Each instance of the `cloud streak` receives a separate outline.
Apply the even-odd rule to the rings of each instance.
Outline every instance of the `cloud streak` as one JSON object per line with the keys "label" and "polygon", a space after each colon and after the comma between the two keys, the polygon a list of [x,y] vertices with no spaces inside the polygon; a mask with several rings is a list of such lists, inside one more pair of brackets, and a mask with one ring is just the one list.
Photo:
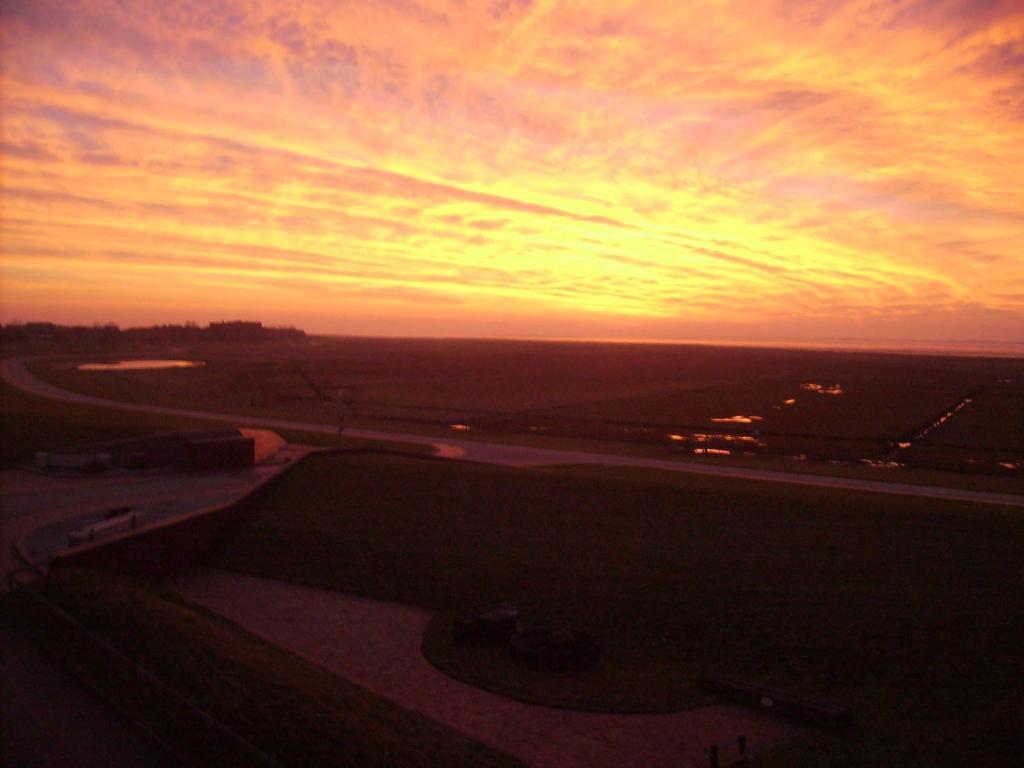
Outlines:
{"label": "cloud streak", "polygon": [[310,318],[315,330],[346,331],[349,317],[377,317],[379,333],[414,333],[423,318],[447,317],[445,328],[496,327],[561,336],[569,318],[603,318],[594,334],[679,335],[720,324],[792,330],[803,320],[814,334],[842,336],[867,322],[877,335],[906,336],[903,317],[930,318],[944,338],[966,306],[994,339],[1017,339],[1024,324],[1024,191],[1024,15],[1018,3],[898,0],[809,3],[770,2],[587,4],[421,0],[337,4],[319,1],[284,10],[275,3],[13,0],[3,5],[3,311],[7,317],[35,314],[83,321],[105,304],[138,318],[131,301],[166,311],[161,295],[172,281],[182,306],[199,306],[214,282],[224,300],[241,311],[257,295],[252,313]]}

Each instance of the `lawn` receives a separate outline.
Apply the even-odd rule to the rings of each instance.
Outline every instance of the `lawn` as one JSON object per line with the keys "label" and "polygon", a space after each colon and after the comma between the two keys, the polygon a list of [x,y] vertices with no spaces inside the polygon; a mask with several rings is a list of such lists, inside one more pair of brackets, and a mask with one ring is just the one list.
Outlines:
{"label": "lawn", "polygon": [[[778,755],[779,765],[970,764],[1016,760],[1019,748],[1024,610],[1020,599],[1024,522],[1019,510],[782,485],[609,468],[511,469],[378,456],[317,458],[301,466],[252,505],[250,517],[214,557],[218,566],[434,608],[442,616],[427,633],[424,648],[431,661],[457,676],[520,698],[564,706],[625,711],[662,710],[704,703],[692,681],[703,672],[728,672],[853,704],[858,722],[844,735],[815,736]],[[455,613],[485,609],[502,600],[512,600],[531,619],[565,621],[596,634],[607,656],[593,673],[553,677],[520,671],[499,654],[452,647],[446,621]]]}
{"label": "lawn", "polygon": [[[40,587],[45,597],[102,640],[102,645],[24,593],[16,593],[5,607],[49,652],[78,672],[87,682],[171,746],[190,766],[265,765],[261,753],[282,766],[482,766],[515,766],[519,762],[416,713],[405,710],[260,639],[224,619],[151,586],[80,569],[51,576]],[[173,690],[173,694],[106,649],[112,646]],[[239,738],[212,725],[192,707],[202,710]]]}
{"label": "lawn", "polygon": [[[670,433],[740,433],[751,439],[741,444],[717,439],[715,449],[852,461],[879,456],[890,442],[903,440],[970,393],[984,393],[1001,380],[1024,380],[1024,362],[1018,360],[666,345],[406,339],[367,339],[320,337],[303,344],[197,345],[165,351],[172,356],[206,361],[203,367],[170,371],[89,372],[76,370],[70,356],[31,364],[42,378],[69,389],[120,400],[334,423],[339,405],[324,401],[302,377],[300,369],[329,397],[343,396],[349,423],[408,429],[420,424],[443,429],[455,423],[470,423],[476,433],[500,439],[519,434],[643,444],[668,450]],[[1020,459],[1020,434],[1007,424],[1019,404],[1001,402],[980,422],[966,411],[950,423],[958,444],[977,447],[988,471],[1005,475],[1003,450]],[[938,466],[979,471],[983,466],[955,453]],[[752,421],[735,423],[715,421],[741,415]],[[116,357],[111,350],[95,359]],[[161,356],[156,347],[144,355]]]}
{"label": "lawn", "polygon": [[[2,441],[0,452],[0,465],[7,466],[30,459],[36,451],[56,449],[184,429],[201,429],[224,423],[218,420],[201,420],[70,403],[31,395],[0,380],[0,434]],[[428,453],[432,451],[429,446],[375,441],[310,433],[281,431],[281,436],[292,442],[333,447],[369,447],[386,445],[390,448],[400,447],[403,451]]]}
{"label": "lawn", "polygon": [[37,451],[139,436],[178,429],[210,427],[210,422],[73,404],[30,395],[4,382],[0,382],[0,427],[2,431],[2,464],[8,465],[27,458]]}

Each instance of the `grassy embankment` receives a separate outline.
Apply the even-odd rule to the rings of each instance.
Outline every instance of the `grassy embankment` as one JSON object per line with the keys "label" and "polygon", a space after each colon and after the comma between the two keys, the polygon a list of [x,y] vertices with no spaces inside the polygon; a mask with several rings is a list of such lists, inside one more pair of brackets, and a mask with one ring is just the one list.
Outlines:
{"label": "grassy embankment", "polygon": [[[854,705],[857,725],[845,733],[814,736],[779,754],[778,765],[973,764],[1017,759],[1020,743],[1019,679],[1024,679],[1024,609],[1019,598],[1024,526],[1021,510],[612,468],[521,470],[377,457],[322,457],[302,466],[252,506],[250,518],[214,558],[219,566],[434,608],[441,612],[425,637],[424,650],[433,663],[458,677],[523,699],[570,707],[627,711],[661,710],[698,705],[707,700],[692,685],[697,675],[718,670]],[[482,610],[504,599],[517,603],[527,618],[566,621],[595,633],[608,653],[597,670],[576,676],[552,676],[520,670],[501,652],[452,646],[448,620],[456,612]]]}
{"label": "grassy embankment", "polygon": [[[185,418],[91,406],[48,399],[28,394],[4,382],[0,382],[0,433],[3,439],[0,451],[0,464],[8,466],[29,458],[38,450],[50,450],[97,442],[143,436],[165,431],[210,428],[224,423],[216,421]],[[375,441],[300,432],[281,432],[282,437],[292,442],[333,447],[386,447],[409,452],[431,453],[429,446]]]}
{"label": "grassy embankment", "polygon": [[394,705],[252,635],[220,617],[142,584],[89,571],[66,571],[38,584],[44,595],[109,644],[145,666],[155,676],[257,749],[253,751],[208,723],[193,710],[99,646],[22,592],[9,599],[18,619],[46,649],[185,758],[192,765],[261,765],[259,752],[269,756],[278,764],[292,766],[517,766],[517,761],[417,714]]}

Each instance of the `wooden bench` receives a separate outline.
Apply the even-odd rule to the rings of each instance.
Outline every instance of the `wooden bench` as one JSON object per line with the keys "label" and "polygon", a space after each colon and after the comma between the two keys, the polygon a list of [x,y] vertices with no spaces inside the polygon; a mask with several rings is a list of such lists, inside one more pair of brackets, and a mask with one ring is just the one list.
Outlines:
{"label": "wooden bench", "polygon": [[68,534],[68,547],[75,547],[87,542],[95,541],[97,537],[122,530],[130,530],[136,528],[139,515],[138,511],[125,514],[120,514]]}
{"label": "wooden bench", "polygon": [[711,675],[699,679],[700,686],[708,691],[725,696],[732,701],[742,704],[770,710],[785,716],[806,721],[820,726],[837,727],[849,725],[852,721],[852,707],[806,696],[779,689],[753,683],[728,675]]}

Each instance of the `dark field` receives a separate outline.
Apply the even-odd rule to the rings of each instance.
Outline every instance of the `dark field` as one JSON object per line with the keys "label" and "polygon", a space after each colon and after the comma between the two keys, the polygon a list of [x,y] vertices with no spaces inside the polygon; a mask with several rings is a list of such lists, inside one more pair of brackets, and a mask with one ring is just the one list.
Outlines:
{"label": "dark field", "polygon": [[[211,428],[211,421],[143,413],[135,413],[106,408],[67,403],[30,395],[0,380],[0,427],[2,431],[2,445],[0,451],[0,466],[8,466],[29,460],[37,450],[51,450],[107,441],[138,437],[176,430]],[[374,441],[327,435],[281,432],[282,436],[291,441],[333,447],[350,447],[380,445]],[[414,452],[430,452],[428,447],[402,444],[404,450]],[[396,443],[387,443],[392,449]]]}
{"label": "dark field", "polygon": [[1004,386],[984,390],[972,397],[972,402],[955,416],[928,434],[923,442],[950,447],[983,448],[1000,451],[1020,453],[1024,440],[1024,385],[1014,386]]}
{"label": "dark field", "polygon": [[[250,517],[214,559],[219,566],[429,607],[443,612],[424,641],[428,658],[458,676],[517,697],[565,706],[634,711],[690,706],[705,702],[692,683],[703,672],[727,672],[851,703],[857,724],[842,734],[814,734],[777,756],[775,765],[1011,764],[1019,756],[1024,609],[1020,600],[1024,523],[1019,510],[630,470],[562,468],[523,470],[378,456],[317,458],[301,466],[253,505]],[[484,609],[504,599],[516,602],[529,619],[566,621],[596,634],[608,653],[597,670],[569,678],[523,673],[500,654],[452,647],[447,620],[454,613]]]}
{"label": "dark field", "polygon": [[[770,454],[855,462],[867,460],[1019,476],[1024,452],[1024,360],[688,346],[494,341],[325,338],[294,344],[208,345],[174,350],[174,356],[207,360],[206,367],[170,371],[82,372],[62,363],[36,363],[35,370],[48,380],[71,389],[120,399],[288,417],[334,424],[342,408],[347,424],[442,429],[463,424],[462,433],[494,439],[515,435],[595,440],[660,446],[666,453]],[[917,434],[965,397],[972,403],[917,445]],[[148,347],[134,353],[158,357],[159,351]],[[913,443],[910,449],[896,449],[900,441]]]}

